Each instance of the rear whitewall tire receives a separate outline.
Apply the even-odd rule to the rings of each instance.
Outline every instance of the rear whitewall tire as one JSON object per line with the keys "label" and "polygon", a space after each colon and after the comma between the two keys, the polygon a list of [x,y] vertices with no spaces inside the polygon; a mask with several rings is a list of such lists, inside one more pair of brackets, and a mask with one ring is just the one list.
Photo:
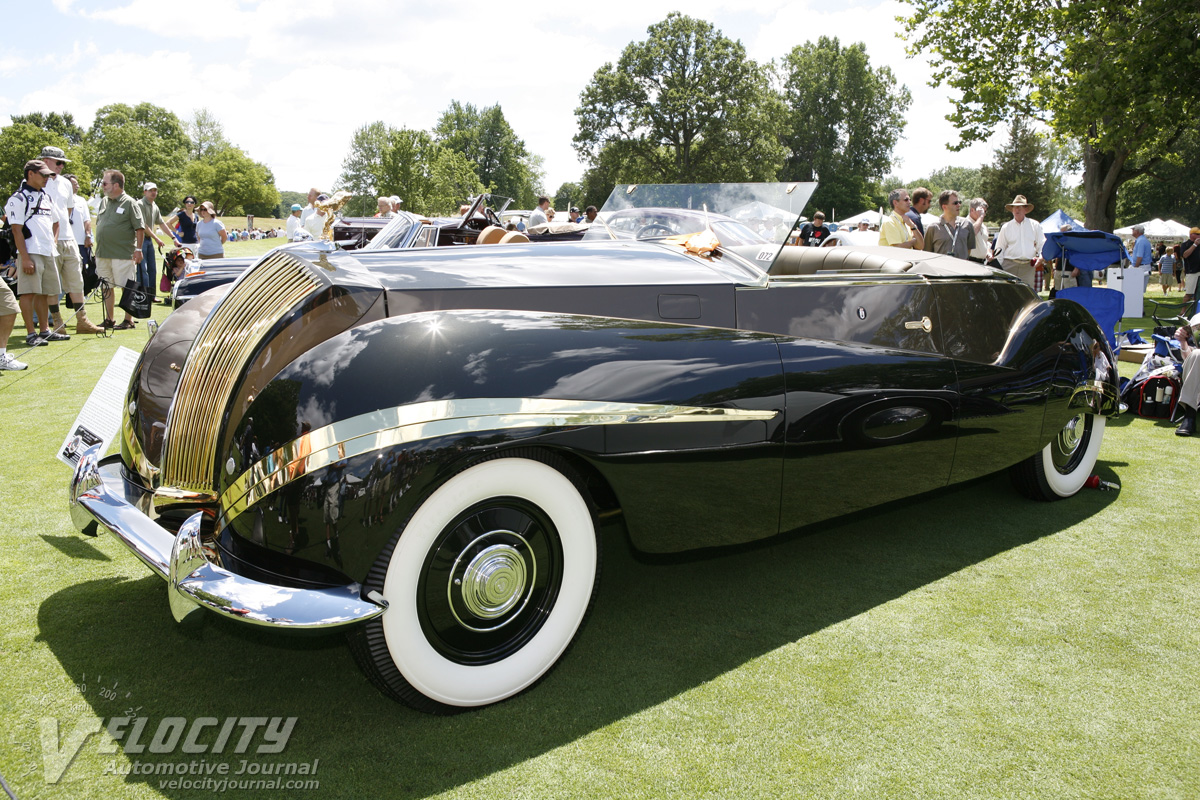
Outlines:
{"label": "rear whitewall tire", "polygon": [[1052,501],[1073,496],[1081,489],[1092,474],[1098,459],[1107,417],[1082,412],[1070,420],[1043,450],[1013,468],[1013,479],[1020,491],[1033,499]]}

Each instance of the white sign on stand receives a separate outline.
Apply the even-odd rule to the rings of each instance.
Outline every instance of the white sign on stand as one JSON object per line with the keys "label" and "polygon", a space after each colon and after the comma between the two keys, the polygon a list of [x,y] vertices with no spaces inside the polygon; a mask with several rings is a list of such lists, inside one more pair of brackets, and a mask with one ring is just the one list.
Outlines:
{"label": "white sign on stand", "polygon": [[1123,269],[1114,267],[1107,270],[1106,275],[1107,286],[1122,293],[1124,297],[1124,306],[1123,317],[1134,318],[1142,317],[1144,313],[1143,301],[1148,279],[1148,269],[1140,267],[1127,267]]}
{"label": "white sign on stand", "polygon": [[140,354],[132,349],[120,347],[104,371],[75,420],[57,453],[57,458],[73,468],[83,453],[94,444],[101,444],[100,452],[105,453],[119,431],[124,400],[133,372]]}

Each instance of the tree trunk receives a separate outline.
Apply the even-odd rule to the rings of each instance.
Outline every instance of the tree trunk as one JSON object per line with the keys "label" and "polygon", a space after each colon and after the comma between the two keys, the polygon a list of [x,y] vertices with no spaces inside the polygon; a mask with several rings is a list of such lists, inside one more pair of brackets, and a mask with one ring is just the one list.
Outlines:
{"label": "tree trunk", "polygon": [[1085,200],[1085,227],[1089,229],[1112,232],[1115,224],[1117,188],[1132,176],[1124,174],[1124,166],[1129,155],[1128,151],[1096,151],[1089,143],[1083,142],[1083,159],[1084,167],[1083,180]]}

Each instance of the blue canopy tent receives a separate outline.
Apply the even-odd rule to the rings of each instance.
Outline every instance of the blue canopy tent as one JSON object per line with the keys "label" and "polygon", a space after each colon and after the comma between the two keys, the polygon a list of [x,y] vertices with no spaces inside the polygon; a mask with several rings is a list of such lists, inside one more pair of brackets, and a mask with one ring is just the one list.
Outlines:
{"label": "blue canopy tent", "polygon": [[1044,231],[1050,231],[1059,232],[1063,225],[1069,225],[1072,231],[1082,231],[1086,229],[1078,222],[1063,211],[1060,208],[1040,223]]}
{"label": "blue canopy tent", "polygon": [[1092,271],[1104,269],[1123,260],[1131,260],[1121,240],[1117,235],[1101,231],[1080,230],[1065,232],[1054,231],[1046,233],[1042,253],[1046,260],[1066,258],[1071,267]]}

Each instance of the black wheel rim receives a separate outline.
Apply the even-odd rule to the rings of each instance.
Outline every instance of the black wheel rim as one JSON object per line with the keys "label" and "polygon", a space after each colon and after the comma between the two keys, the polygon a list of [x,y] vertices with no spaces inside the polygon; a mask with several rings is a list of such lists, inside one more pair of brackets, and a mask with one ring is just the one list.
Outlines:
{"label": "black wheel rim", "polygon": [[1093,418],[1091,414],[1081,413],[1068,422],[1055,438],[1053,443],[1052,458],[1056,471],[1064,475],[1071,474],[1080,466],[1087,452],[1092,430]]}
{"label": "black wheel rim", "polygon": [[463,511],[443,529],[425,560],[417,593],[417,611],[425,637],[438,652],[455,663],[476,665],[498,662],[524,647],[541,628],[557,600],[563,573],[561,540],[556,526],[539,507],[521,498],[490,498]]}

